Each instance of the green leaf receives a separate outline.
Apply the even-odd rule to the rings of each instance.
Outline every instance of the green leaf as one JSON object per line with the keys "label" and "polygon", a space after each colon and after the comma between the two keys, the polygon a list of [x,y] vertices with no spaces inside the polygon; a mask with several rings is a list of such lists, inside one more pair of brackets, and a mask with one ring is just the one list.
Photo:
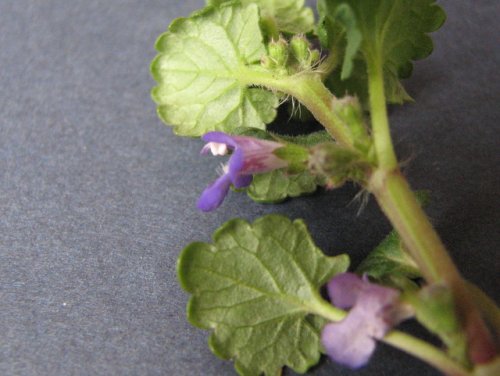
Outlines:
{"label": "green leaf", "polygon": [[262,203],[276,203],[281,202],[289,197],[298,197],[302,195],[314,193],[321,182],[307,171],[296,174],[288,174],[284,171],[280,170],[276,170],[268,173],[255,175],[251,184],[247,189],[247,193],[254,201]]}
{"label": "green leaf", "polygon": [[[304,0],[240,0],[243,5],[254,3],[258,5],[261,11],[261,17],[263,21],[264,29],[271,29],[271,35],[274,28],[279,32],[291,33],[293,34],[306,33],[312,31],[314,27],[314,14],[312,9],[304,6]],[[213,5],[219,5],[232,0],[208,0],[207,3]]]}
{"label": "green leaf", "polygon": [[[335,71],[326,78],[325,85],[331,90],[334,95],[341,98],[347,95],[354,95],[359,98],[364,110],[368,108],[367,104],[369,99],[368,90],[368,83],[367,68],[365,63],[361,58],[356,58],[353,62],[353,67],[351,75],[347,80],[343,80],[339,71]],[[388,96],[388,100],[392,103],[392,99]]]}
{"label": "green leaf", "polygon": [[366,274],[372,278],[382,283],[406,290],[413,290],[418,287],[412,280],[422,276],[416,264],[405,251],[401,240],[398,234],[393,230],[367,257],[358,267],[357,272]]}
{"label": "green leaf", "polygon": [[152,91],[152,97],[157,104],[159,117],[166,123],[174,126],[174,130],[178,135],[191,136],[198,136],[213,130],[229,132],[240,126],[263,128],[275,118],[278,99],[273,93],[259,88],[250,88],[245,84],[250,68],[260,64],[260,59],[266,52],[259,26],[259,17],[257,5],[250,5],[245,7],[232,3],[217,8],[209,7],[196,13],[189,18],[182,18],[174,21],[167,32],[161,35],[155,45],[159,53],[152,63],[151,72],[158,84]]}
{"label": "green leaf", "polygon": [[188,306],[188,319],[195,326],[212,331],[209,343],[211,350],[222,359],[234,359],[236,369],[240,375],[257,376],[261,374],[278,375],[282,366],[288,366],[298,372],[304,372],[320,358],[319,322],[310,318],[324,302],[318,292],[319,288],[333,276],[346,270],[348,266],[348,256],[326,257],[314,244],[303,222],[299,220],[291,221],[283,216],[271,215],[256,220],[252,225],[239,219],[229,221],[216,231],[213,237],[213,244],[201,243],[192,243],[183,250],[178,263],[178,275],[183,288],[192,294]]}
{"label": "green leaf", "polygon": [[[357,24],[356,17],[352,9],[349,5],[344,3],[337,6],[332,14],[329,13],[324,2],[320,2],[319,5],[322,14],[324,14],[320,22],[319,35],[322,45],[326,48],[331,48],[338,49],[342,44],[344,56],[340,78],[344,80],[351,76],[354,66],[354,60],[360,47],[362,40],[362,36]],[[338,53],[336,50],[331,53]],[[345,39],[345,43],[341,42]]]}
{"label": "green leaf", "polygon": [[[335,44],[336,38],[332,33],[340,28],[348,31],[348,36],[354,32],[356,24],[362,36],[362,42],[357,56],[352,53],[354,49],[348,47],[354,43],[348,40],[347,47],[342,53],[346,55],[341,79],[347,77],[346,65],[350,67],[348,60],[352,62],[354,71],[378,64],[383,65],[386,95],[389,102],[400,103],[410,99],[399,80],[410,76],[412,71],[412,62],[427,57],[433,51],[433,44],[431,39],[427,34],[440,28],[446,17],[444,11],[432,0],[320,0],[318,8],[322,21],[319,34],[328,34],[321,40]],[[363,85],[360,89],[359,78],[352,74],[352,82],[347,81],[346,86],[353,93],[365,95],[367,91],[367,82],[363,79]],[[345,12],[342,18],[336,16],[341,9],[349,7],[351,11]],[[339,76],[339,71],[333,73]]]}

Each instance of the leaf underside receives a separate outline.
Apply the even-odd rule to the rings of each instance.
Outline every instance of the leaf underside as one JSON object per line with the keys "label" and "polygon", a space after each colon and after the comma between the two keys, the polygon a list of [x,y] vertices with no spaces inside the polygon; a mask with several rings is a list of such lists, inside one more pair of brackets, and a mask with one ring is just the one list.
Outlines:
{"label": "leaf underside", "polygon": [[252,184],[248,187],[247,192],[250,198],[257,202],[264,203],[278,203],[290,197],[298,197],[302,195],[314,193],[317,189],[319,183],[317,178],[306,171],[296,174],[289,175],[284,171],[278,170],[263,174],[255,175],[253,179]]}
{"label": "leaf underside", "polygon": [[319,331],[322,323],[310,316],[311,308],[320,299],[318,289],[334,275],[346,270],[349,262],[347,256],[327,257],[315,246],[303,222],[299,220],[293,222],[282,216],[270,215],[256,220],[252,225],[240,219],[230,220],[214,233],[213,244],[193,243],[184,249],[178,262],[178,275],[184,289],[193,294],[188,305],[188,319],[193,325],[213,331],[209,341],[210,349],[221,358],[234,360],[236,370],[242,375],[278,375],[282,366],[288,366],[298,372],[304,372],[319,359],[320,351]]}
{"label": "leaf underside", "polygon": [[[304,0],[242,0],[240,1],[244,6],[253,3],[258,5],[261,11],[261,16],[262,18],[274,23],[279,31],[292,34],[305,33],[312,31],[314,27],[314,14],[312,9],[304,6]],[[219,5],[232,0],[208,0],[207,3],[213,5]]]}
{"label": "leaf underside", "polygon": [[165,123],[173,126],[176,134],[186,136],[199,136],[209,131],[222,131],[229,132],[240,126],[263,128],[275,118],[278,99],[273,93],[259,88],[249,88],[239,80],[252,65],[258,65],[265,52],[265,48],[259,26],[259,15],[257,6],[253,3],[245,7],[231,3],[226,6],[216,7],[208,7],[188,18],[181,18],[174,21],[167,32],[161,35],[157,41],[156,48],[159,53],[152,63],[151,72],[158,84],[152,91],[152,96],[158,107],[158,114]]}

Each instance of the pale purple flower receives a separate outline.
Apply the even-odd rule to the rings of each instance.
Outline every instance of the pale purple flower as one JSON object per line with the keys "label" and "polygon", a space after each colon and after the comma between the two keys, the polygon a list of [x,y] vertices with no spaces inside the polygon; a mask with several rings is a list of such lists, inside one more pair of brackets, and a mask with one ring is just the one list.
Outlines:
{"label": "pale purple flower", "polygon": [[236,188],[244,188],[251,184],[253,174],[266,172],[285,167],[287,166],[287,162],[277,157],[272,153],[277,149],[284,145],[276,142],[244,136],[231,136],[222,132],[209,132],[201,138],[208,143],[203,148],[201,152],[204,154],[211,151],[213,155],[225,155],[232,151],[229,161],[226,165],[223,165],[221,176],[217,179],[204,190],[198,202],[197,207],[203,211],[211,211],[220,206],[228,192],[231,184]]}
{"label": "pale purple flower", "polygon": [[322,342],[328,355],[335,361],[354,369],[364,366],[369,360],[375,349],[376,344],[375,340],[383,338],[390,329],[409,316],[409,312],[407,308],[399,303],[400,292],[394,289],[370,283],[366,277],[361,278],[353,273],[342,273],[331,279],[327,286],[328,293],[333,305],[343,309],[351,308],[346,318],[339,322],[326,324],[322,332]]}

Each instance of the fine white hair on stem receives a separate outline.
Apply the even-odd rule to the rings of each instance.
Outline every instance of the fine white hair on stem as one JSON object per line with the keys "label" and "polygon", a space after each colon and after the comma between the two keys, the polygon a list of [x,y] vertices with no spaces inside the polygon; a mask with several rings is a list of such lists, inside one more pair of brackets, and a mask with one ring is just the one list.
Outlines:
{"label": "fine white hair on stem", "polygon": [[366,207],[369,201],[370,193],[369,191],[363,188],[354,196],[354,197],[349,204],[350,205],[354,203],[359,203],[359,207],[356,214],[359,217]]}
{"label": "fine white hair on stem", "polygon": [[301,114],[302,109],[300,103],[296,98],[292,97],[291,98],[292,110],[291,112],[288,120],[290,121],[298,112],[299,115],[299,119],[302,115],[302,112]]}

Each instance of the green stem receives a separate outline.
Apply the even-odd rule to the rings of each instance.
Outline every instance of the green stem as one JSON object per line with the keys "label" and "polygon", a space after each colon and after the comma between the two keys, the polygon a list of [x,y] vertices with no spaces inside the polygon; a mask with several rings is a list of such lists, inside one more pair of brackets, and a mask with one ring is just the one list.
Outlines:
{"label": "green stem", "polygon": [[353,146],[352,136],[349,129],[333,110],[332,105],[334,97],[331,93],[324,85],[318,73],[305,73],[282,77],[262,71],[251,70],[244,68],[239,76],[240,82],[245,85],[261,85],[273,91],[279,91],[294,97],[302,103],[325,128],[334,139],[340,144],[347,146]]}
{"label": "green stem", "polygon": [[379,58],[373,58],[368,65],[368,78],[370,102],[370,108],[372,123],[372,129],[375,148],[379,167],[388,170],[394,170],[397,166],[397,159],[392,144],[388,119],[384,83],[384,79],[382,65]]}
{"label": "green stem", "polygon": [[[446,355],[443,351],[428,343],[410,335],[399,331],[390,331],[381,341],[418,358],[433,366],[447,375],[460,376],[471,376],[471,373]],[[332,322],[340,321],[346,316],[346,312],[335,307],[319,298],[317,298],[318,303],[314,308],[314,313]]]}
{"label": "green stem", "polygon": [[428,283],[439,283],[444,282],[451,290],[468,339],[470,358],[475,363],[485,363],[492,359],[496,353],[495,346],[470,293],[470,292],[437,234],[417,201],[406,180],[398,170],[388,172],[382,169],[378,169],[372,175],[369,182],[369,189],[375,196],[380,206],[404,241],[406,248],[419,267]]}
{"label": "green stem", "polygon": [[434,346],[415,337],[399,331],[391,331],[381,340],[384,342],[409,354],[426,362],[447,375],[460,376],[471,376],[472,374],[467,370],[447,356],[447,355]]}
{"label": "green stem", "polygon": [[409,252],[421,270],[426,280],[431,283],[436,283],[445,280],[452,284],[461,279],[442,242],[433,228],[404,178],[398,171],[389,173],[382,169],[378,169],[371,176],[369,188],[374,194],[382,209],[403,239]]}
{"label": "green stem", "polygon": [[468,340],[470,358],[475,363],[487,362],[495,356],[496,350],[493,342],[477,308],[464,282],[442,242],[429,221],[403,176],[399,173],[398,164],[393,147],[389,126],[384,88],[384,75],[381,57],[375,54],[367,59],[370,102],[373,138],[377,157],[378,167],[372,175],[369,184],[369,188],[376,198],[380,206],[402,238],[409,252],[419,267],[424,276],[429,283],[438,283],[443,281],[451,288]]}
{"label": "green stem", "polygon": [[352,146],[354,142],[350,131],[344,123],[333,110],[333,103],[334,97],[328,89],[324,85],[319,76],[313,75],[303,75],[303,78],[299,77],[297,84],[289,94],[292,95],[300,101],[326,129],[338,143],[347,146]]}
{"label": "green stem", "polygon": [[[390,134],[385,99],[382,64],[369,64],[369,85],[373,135],[379,167],[371,176],[368,189],[374,194],[382,209],[402,238],[407,248],[429,283],[445,282],[452,291],[468,338],[471,360],[476,363],[486,363],[495,356],[496,349],[485,325],[464,282],[436,232],[418,203],[406,180],[399,172]],[[245,68],[238,77],[243,85],[260,85],[295,97],[310,110],[313,115],[326,129],[338,143],[349,147],[353,145],[352,135],[347,127],[332,109],[333,96],[323,84],[318,73],[300,74],[285,77],[275,76],[269,73]]]}

